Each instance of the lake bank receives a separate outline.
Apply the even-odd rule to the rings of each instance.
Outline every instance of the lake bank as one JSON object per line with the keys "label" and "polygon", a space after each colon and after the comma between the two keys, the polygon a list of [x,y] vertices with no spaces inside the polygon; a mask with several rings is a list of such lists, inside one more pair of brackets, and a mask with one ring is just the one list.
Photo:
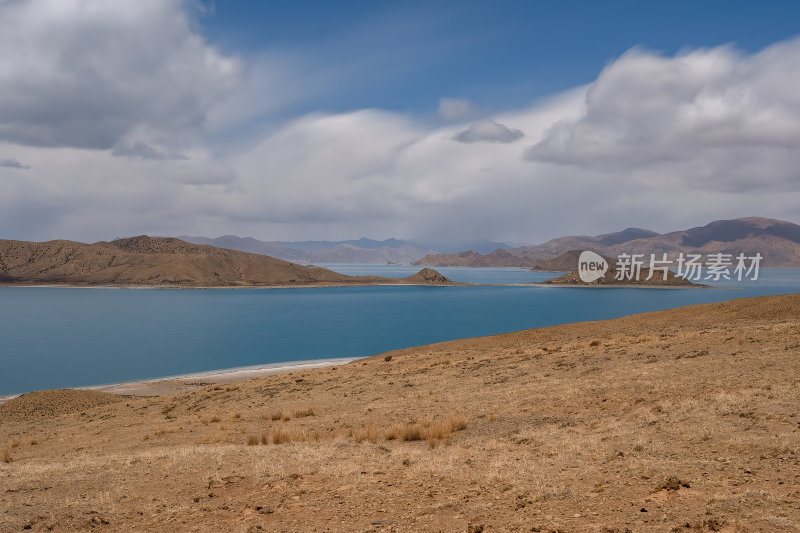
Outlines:
{"label": "lake bank", "polygon": [[93,520],[117,530],[188,530],[195,523],[212,530],[238,529],[347,531],[391,527],[405,531],[531,530],[562,531],[681,529],[704,531],[793,531],[800,523],[795,485],[798,403],[796,347],[800,345],[800,295],[739,300],[409,348],[344,365],[300,371],[156,397],[128,397],[81,390],[69,396],[41,392],[0,406],[0,450],[9,460],[0,466],[0,482],[6,489],[4,523],[12,529],[67,531],[89,528]]}

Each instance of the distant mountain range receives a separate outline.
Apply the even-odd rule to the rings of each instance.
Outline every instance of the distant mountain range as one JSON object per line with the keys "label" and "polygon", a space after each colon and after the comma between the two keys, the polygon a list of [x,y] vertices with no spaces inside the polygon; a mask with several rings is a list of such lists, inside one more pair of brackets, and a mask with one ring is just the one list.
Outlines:
{"label": "distant mountain range", "polygon": [[556,238],[541,244],[496,250],[485,255],[471,250],[453,254],[429,254],[414,264],[433,266],[500,266],[529,267],[536,270],[564,270],[565,263],[582,250],[591,250],[608,257],[617,257],[620,253],[669,254],[671,258],[681,252],[707,254],[716,252],[735,254],[742,252],[748,254],[759,253],[763,256],[762,266],[781,267],[800,267],[800,225],[784,221],[757,217],[728,220],[719,220],[704,226],[663,234],[640,228],[628,228],[623,231],[595,236],[568,236]]}
{"label": "distant mountain range", "polygon": [[413,240],[401,240],[393,238],[379,241],[365,238],[342,241],[263,241],[252,238],[227,235],[215,238],[200,236],[183,236],[176,237],[187,242],[267,255],[289,261],[312,263],[387,263],[410,264],[415,262],[427,255],[453,252],[466,248],[487,252],[492,250],[509,248],[509,244],[483,240],[478,240],[467,243],[434,244]]}

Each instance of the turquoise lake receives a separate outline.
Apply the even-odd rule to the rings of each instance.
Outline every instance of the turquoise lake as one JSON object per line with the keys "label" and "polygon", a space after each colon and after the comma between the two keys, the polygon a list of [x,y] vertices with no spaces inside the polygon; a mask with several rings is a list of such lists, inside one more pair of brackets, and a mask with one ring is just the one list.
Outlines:
{"label": "turquoise lake", "polygon": [[[505,286],[447,287],[363,287],[260,289],[99,289],[0,287],[0,396],[42,389],[95,385],[269,363],[327,358],[368,356],[388,350],[465,337],[486,335],[570,322],[611,318],[635,313],[752,296],[800,292],[800,270],[762,269],[759,281],[724,284],[732,290],[595,289]],[[509,268],[440,268],[441,273],[457,281],[505,284],[541,281],[554,275]],[[324,265],[347,274],[374,274],[400,278],[418,271],[419,267],[380,265]]]}

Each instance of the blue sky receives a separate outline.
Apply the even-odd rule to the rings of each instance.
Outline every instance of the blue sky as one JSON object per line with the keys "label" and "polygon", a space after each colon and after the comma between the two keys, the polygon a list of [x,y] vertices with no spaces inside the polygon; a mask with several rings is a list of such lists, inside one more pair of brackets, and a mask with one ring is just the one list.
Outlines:
{"label": "blue sky", "polygon": [[727,218],[762,216],[800,222],[800,2],[695,2],[263,2],[188,0],[0,0],[0,237],[36,240],[63,238],[92,241],[131,235],[242,235],[267,240],[333,240],[392,237],[444,242],[481,239],[535,243],[566,234],[601,234],[633,226],[667,232]]}
{"label": "blue sky", "polygon": [[555,2],[511,1],[418,1],[396,2],[344,1],[271,2],[222,0],[207,5],[209,10],[197,17],[205,35],[224,50],[255,55],[264,50],[280,50],[322,63],[347,65],[366,56],[374,59],[373,68],[351,83],[304,103],[292,112],[320,109],[334,111],[372,107],[425,114],[434,113],[440,96],[467,98],[486,108],[497,110],[523,106],[538,98],[594,80],[603,67],[636,45],[670,56],[684,49],[732,44],[749,53],[798,34],[799,2],[690,1],[650,2],[624,1],[594,2],[568,0]]}

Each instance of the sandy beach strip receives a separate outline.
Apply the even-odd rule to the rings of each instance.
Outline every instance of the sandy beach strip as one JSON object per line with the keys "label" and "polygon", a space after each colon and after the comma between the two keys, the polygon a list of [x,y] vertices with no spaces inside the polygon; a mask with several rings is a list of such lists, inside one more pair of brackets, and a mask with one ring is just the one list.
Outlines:
{"label": "sandy beach strip", "polygon": [[[139,396],[159,396],[171,394],[176,394],[214,385],[227,385],[259,377],[310,370],[316,368],[344,365],[360,358],[354,357],[347,358],[334,358],[283,362],[215,370],[155,378],[144,380],[90,386],[72,387],[79,390],[91,390],[116,394]],[[0,396],[0,404],[4,403],[22,394]]]}

